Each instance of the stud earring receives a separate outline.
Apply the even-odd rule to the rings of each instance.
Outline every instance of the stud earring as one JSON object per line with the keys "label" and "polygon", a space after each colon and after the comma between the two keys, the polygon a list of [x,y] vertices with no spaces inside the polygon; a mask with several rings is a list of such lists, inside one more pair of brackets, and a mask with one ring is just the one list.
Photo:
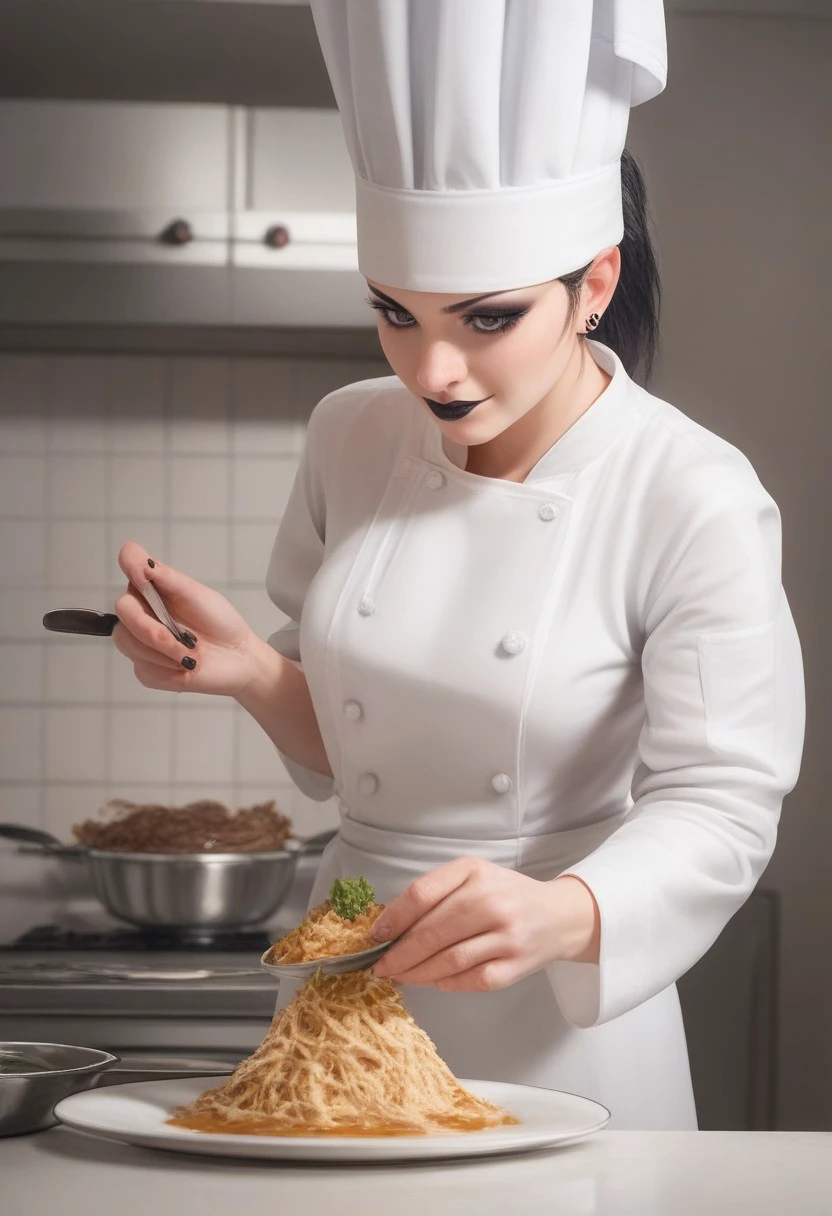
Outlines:
{"label": "stud earring", "polygon": [[594,331],[597,327],[599,323],[600,317],[597,312],[592,312],[585,322],[586,326],[585,334]]}

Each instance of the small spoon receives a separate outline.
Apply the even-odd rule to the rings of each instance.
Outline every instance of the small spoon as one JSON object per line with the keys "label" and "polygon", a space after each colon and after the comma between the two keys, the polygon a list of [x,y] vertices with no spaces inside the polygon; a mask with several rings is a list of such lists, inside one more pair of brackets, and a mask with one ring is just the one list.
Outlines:
{"label": "small spoon", "polygon": [[283,978],[301,980],[310,978],[320,969],[327,975],[341,974],[370,967],[374,963],[393,945],[395,938],[361,952],[323,958],[299,963],[269,963],[265,960],[272,949],[267,950],[260,959],[261,967],[270,974]]}
{"label": "small spoon", "polygon": [[[89,609],[60,609],[45,613],[42,623],[48,631],[96,636],[110,636],[119,622],[118,615]],[[173,621],[153,583],[149,582],[137,589],[149,606],[156,617],[169,631],[177,641],[190,647],[194,639]]]}

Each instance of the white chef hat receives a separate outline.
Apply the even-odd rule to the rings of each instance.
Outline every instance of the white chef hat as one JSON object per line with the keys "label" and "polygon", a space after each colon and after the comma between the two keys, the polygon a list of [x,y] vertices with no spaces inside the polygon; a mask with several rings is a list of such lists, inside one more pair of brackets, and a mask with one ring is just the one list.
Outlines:
{"label": "white chef hat", "polygon": [[602,249],[619,243],[623,234],[620,165],[631,107],[660,93],[666,81],[666,42],[662,0],[311,0],[313,15],[355,171],[359,266],[365,277],[400,288],[441,292],[492,291],[547,281],[587,264]]}

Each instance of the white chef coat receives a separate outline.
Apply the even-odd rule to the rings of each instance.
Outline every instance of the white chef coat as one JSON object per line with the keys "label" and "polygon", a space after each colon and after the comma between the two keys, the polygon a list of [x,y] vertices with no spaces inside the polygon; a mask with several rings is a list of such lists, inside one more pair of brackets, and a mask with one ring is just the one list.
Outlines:
{"label": "white chef coat", "polygon": [[519,484],[466,472],[466,449],[445,439],[427,411],[394,376],[348,385],[322,400],[311,415],[305,451],[268,568],[268,594],[292,621],[270,640],[283,655],[302,662],[334,779],[286,762],[294,781],[314,799],[339,798],[342,828],[325,853],[310,902],[320,902],[336,876],[364,874],[386,903],[417,876],[451,858],[474,854],[542,880],[573,873],[593,890],[602,920],[599,964],[559,962],[501,992],[468,995],[407,986],[404,1000],[458,1076],[529,1083],[581,1093],[611,1108],[611,1127],[672,1129],[697,1127],[685,1040],[675,981],[703,955],[755,886],[773,851],[782,798],[797,780],[805,724],[801,649],[781,581],[779,511],[741,452],[633,382],[612,350],[592,341],[588,349],[612,378],[607,388]]}

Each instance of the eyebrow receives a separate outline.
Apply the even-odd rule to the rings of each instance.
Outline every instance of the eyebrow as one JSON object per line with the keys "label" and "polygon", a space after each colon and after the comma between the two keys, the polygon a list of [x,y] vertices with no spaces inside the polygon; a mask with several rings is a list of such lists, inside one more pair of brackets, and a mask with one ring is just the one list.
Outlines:
{"label": "eyebrow", "polygon": [[[512,289],[488,293],[467,299],[452,305],[444,307],[441,311],[445,314],[453,314],[464,310],[484,300],[505,294]],[[400,311],[409,312],[402,305],[378,289],[368,284],[372,292],[377,296]]]}

